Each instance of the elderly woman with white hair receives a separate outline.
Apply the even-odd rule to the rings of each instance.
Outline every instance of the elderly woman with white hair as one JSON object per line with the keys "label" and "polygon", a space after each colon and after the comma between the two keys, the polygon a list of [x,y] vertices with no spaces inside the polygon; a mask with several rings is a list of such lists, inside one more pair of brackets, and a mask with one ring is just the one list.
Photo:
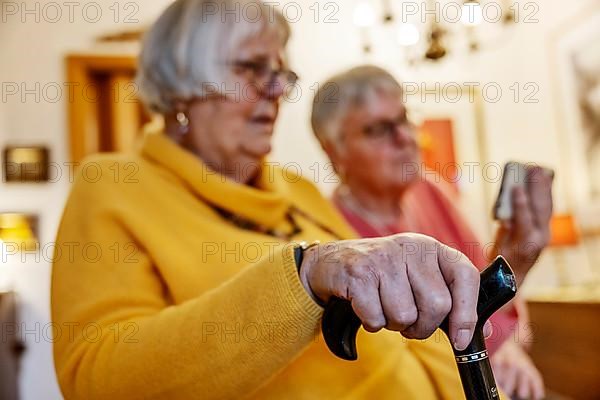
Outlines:
{"label": "elderly woman with white hair", "polygon": [[[354,229],[363,237],[377,237],[402,232],[415,232],[428,235],[465,253],[478,267],[483,268],[489,261],[488,257],[502,254],[509,260],[520,283],[523,279],[549,240],[549,222],[552,210],[551,177],[538,167],[529,167],[527,189],[518,188],[512,195],[514,215],[510,221],[504,221],[497,234],[493,254],[487,254],[484,244],[475,236],[454,204],[456,200],[442,184],[432,178],[432,171],[424,173],[416,138],[416,130],[409,118],[403,99],[401,85],[390,73],[376,66],[365,65],[354,68],[328,79],[316,94],[313,102],[312,123],[313,129],[341,179],[332,200]],[[523,398],[539,399],[545,395],[541,376],[521,346],[510,338],[519,329],[516,308],[506,307],[490,318],[495,332],[487,341],[499,386],[508,394]],[[522,302],[516,301],[522,317],[527,313]]]}
{"label": "elderly woman with white hair", "polygon": [[[447,316],[450,320],[450,337],[456,349],[465,349],[475,329],[479,272],[465,256],[424,235],[403,234],[367,240],[351,240],[355,234],[312,184],[266,164],[281,98],[298,77],[287,67],[285,48],[290,28],[282,16],[259,1],[175,0],[146,34],[139,62],[139,83],[142,101],[165,118],[163,127],[148,129],[139,149],[131,154],[95,155],[86,161],[101,169],[100,179],[89,180],[81,167],[66,205],[58,233],[52,279],[52,314],[55,328],[54,357],[59,384],[66,399],[372,399],[456,399],[463,396],[450,342],[442,335],[422,341],[402,340],[398,332],[408,338],[428,339]],[[318,331],[325,303],[333,296],[349,300],[365,328],[359,335],[360,361],[349,363],[331,355]],[[230,10],[250,9],[259,10],[258,18],[241,18]],[[301,241],[313,242],[313,246],[296,246]]]}

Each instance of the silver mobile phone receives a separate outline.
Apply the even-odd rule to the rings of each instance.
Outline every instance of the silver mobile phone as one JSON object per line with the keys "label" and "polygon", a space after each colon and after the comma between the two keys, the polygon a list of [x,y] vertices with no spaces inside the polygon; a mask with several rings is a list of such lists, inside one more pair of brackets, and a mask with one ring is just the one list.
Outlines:
{"label": "silver mobile phone", "polygon": [[494,219],[499,220],[508,220],[512,218],[513,213],[511,195],[515,187],[520,186],[524,187],[526,180],[526,168],[524,164],[516,162],[508,162],[505,166],[503,172],[502,180],[498,196],[495,203],[494,210]]}
{"label": "silver mobile phone", "polygon": [[[527,165],[519,162],[512,161],[507,163],[504,168],[501,186],[497,199],[494,206],[493,215],[495,220],[510,220],[513,215],[512,199],[511,196],[515,187],[519,186],[526,187],[528,182]],[[549,168],[544,168],[544,172],[552,176],[554,175],[554,171]]]}

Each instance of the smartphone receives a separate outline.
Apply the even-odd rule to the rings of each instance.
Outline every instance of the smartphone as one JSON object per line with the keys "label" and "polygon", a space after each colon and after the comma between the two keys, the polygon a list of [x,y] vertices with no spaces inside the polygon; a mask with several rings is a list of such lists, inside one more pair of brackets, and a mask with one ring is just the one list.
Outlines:
{"label": "smartphone", "polygon": [[[494,205],[493,216],[495,220],[510,220],[513,215],[512,199],[511,196],[514,188],[520,186],[525,188],[528,182],[527,175],[527,165],[522,163],[511,161],[506,164],[503,171],[502,181],[498,196]],[[545,173],[554,176],[554,171],[549,168],[543,168]]]}
{"label": "smartphone", "polygon": [[508,220],[512,218],[513,211],[511,195],[515,187],[525,187],[526,177],[526,168],[524,164],[516,162],[508,162],[504,167],[501,184],[498,196],[495,203],[493,216],[495,220]]}

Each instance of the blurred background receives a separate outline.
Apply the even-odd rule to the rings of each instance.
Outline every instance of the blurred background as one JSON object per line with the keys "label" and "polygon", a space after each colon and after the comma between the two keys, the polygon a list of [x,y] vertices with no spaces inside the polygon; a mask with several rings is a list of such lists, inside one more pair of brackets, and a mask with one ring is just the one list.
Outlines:
{"label": "blurred background", "polygon": [[[554,194],[555,202],[552,242],[522,287],[529,301],[534,340],[532,354],[550,387],[575,398],[600,398],[598,329],[600,325],[600,22],[600,2],[593,0],[572,2],[512,0],[481,1],[321,0],[272,1],[291,22],[293,33],[289,48],[290,65],[302,78],[281,111],[271,160],[301,173],[328,194],[338,181],[310,130],[309,113],[312,97],[325,78],[357,64],[372,63],[388,69],[402,82],[412,118],[420,126],[419,139],[424,161],[454,187],[478,236],[490,242],[495,228],[491,215],[504,163],[511,160],[541,164],[556,170]],[[53,372],[51,342],[58,329],[50,323],[49,296],[53,240],[76,167],[85,155],[102,151],[126,151],[132,149],[143,124],[153,121],[136,100],[135,73],[139,41],[145,29],[170,2],[165,0],[141,1],[112,0],[57,2],[0,1],[0,153],[3,161],[0,185],[0,316],[3,330],[0,345],[0,388],[14,388],[22,399],[61,399]]]}

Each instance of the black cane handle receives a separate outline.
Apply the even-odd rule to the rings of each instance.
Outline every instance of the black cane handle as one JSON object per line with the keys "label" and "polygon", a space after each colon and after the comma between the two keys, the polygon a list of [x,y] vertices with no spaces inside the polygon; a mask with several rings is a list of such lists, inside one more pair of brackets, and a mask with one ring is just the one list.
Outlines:
{"label": "black cane handle", "polygon": [[[516,292],[516,283],[514,274],[504,257],[498,256],[480,275],[480,284],[477,308],[478,320],[472,341],[464,351],[458,351],[453,349],[466,398],[470,400],[497,400],[499,396],[492,370],[489,361],[483,333],[483,326],[490,316],[515,296]],[[325,342],[331,351],[337,356],[346,360],[357,360],[356,335],[361,325],[361,320],[354,314],[350,301],[334,297],[326,305],[322,320],[322,330]],[[447,318],[439,327],[449,336],[449,325]]]}

